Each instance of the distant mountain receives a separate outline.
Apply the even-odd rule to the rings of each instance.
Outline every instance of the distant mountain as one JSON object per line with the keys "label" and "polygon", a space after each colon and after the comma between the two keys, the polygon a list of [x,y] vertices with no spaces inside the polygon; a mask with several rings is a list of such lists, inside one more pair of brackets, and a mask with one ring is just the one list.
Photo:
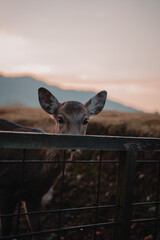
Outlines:
{"label": "distant mountain", "polygon": [[[95,92],[89,91],[87,91],[65,90],[55,86],[50,86],[43,82],[28,76],[14,77],[5,77],[2,75],[0,75],[0,106],[15,105],[22,105],[27,106],[38,107],[39,105],[37,91],[39,87],[44,87],[48,89],[50,91],[57,97],[60,102],[62,102],[70,100],[76,100],[81,102],[84,103],[90,99],[93,95],[94,97]],[[113,101],[107,100],[107,103],[105,107],[105,110],[114,110],[128,112],[135,112],[139,111],[135,109],[121,104]]]}

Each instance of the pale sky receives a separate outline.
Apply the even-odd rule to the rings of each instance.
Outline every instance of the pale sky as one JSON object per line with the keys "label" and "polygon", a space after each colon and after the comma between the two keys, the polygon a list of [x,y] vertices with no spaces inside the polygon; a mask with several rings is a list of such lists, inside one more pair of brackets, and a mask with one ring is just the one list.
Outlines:
{"label": "pale sky", "polygon": [[109,100],[114,100],[148,112],[160,111],[160,0],[49,0],[0,0],[0,72],[8,75],[19,74],[33,74],[44,80],[50,84],[57,85],[64,88],[90,90],[100,91],[104,89],[108,91]]}

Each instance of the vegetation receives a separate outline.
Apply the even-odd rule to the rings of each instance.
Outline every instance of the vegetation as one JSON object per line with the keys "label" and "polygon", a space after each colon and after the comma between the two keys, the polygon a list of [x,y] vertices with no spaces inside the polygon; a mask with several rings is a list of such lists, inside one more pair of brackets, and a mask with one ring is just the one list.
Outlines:
{"label": "vegetation", "polygon": [[[127,136],[148,137],[160,137],[160,115],[157,113],[153,114],[145,113],[128,113],[113,111],[104,111],[92,119],[91,118],[87,134],[96,135],[108,135]],[[54,127],[54,122],[52,118],[41,109],[40,108],[18,107],[0,107],[0,118],[3,118],[25,126],[34,127],[40,128],[48,132],[52,131]]]}
{"label": "vegetation", "polygon": [[[160,114],[132,113],[125,113],[113,111],[104,112],[90,120],[88,128],[87,134],[102,135],[130,136],[145,137],[160,137]],[[99,164],[90,164],[92,163],[83,164],[73,163],[71,168],[66,172],[65,177],[63,199],[63,208],[71,208],[89,206],[95,206],[97,198],[97,182],[98,178]],[[54,126],[54,121],[44,111],[39,108],[13,107],[0,107],[0,118],[3,118],[25,126],[40,128],[48,132],[53,132]],[[159,173],[158,163],[154,164],[145,163],[145,164],[136,164],[136,170],[134,196],[133,202],[155,201],[157,197],[156,195],[157,189],[157,176]],[[102,166],[100,196],[99,203],[102,205],[111,204],[115,204],[116,196],[118,169],[118,164],[108,164],[104,163]],[[85,224],[94,223],[95,219],[95,210],[83,210],[85,211],[67,212],[62,213],[62,226],[82,225]],[[153,239],[154,231],[153,221],[144,224],[140,223],[136,223],[132,224],[132,240],[149,240]],[[133,219],[155,216],[155,204],[141,207],[133,207]],[[92,239],[93,230],[87,231],[86,232],[82,231],[63,233],[61,239],[69,240]],[[55,186],[53,197],[49,203],[43,208],[46,210],[59,208],[59,204],[61,183],[60,182]],[[114,228],[108,227],[97,228],[97,240],[114,240]],[[42,221],[43,229],[49,229],[57,227],[58,221],[58,215],[49,214],[42,217]],[[98,222],[113,221],[115,216],[115,209],[105,210],[98,210]],[[88,151],[84,151],[77,158],[83,160],[99,160],[99,152]],[[146,152],[145,154],[139,154],[136,159],[160,159],[160,155]],[[107,152],[103,152],[103,160],[109,160],[107,159],[118,160],[119,158],[119,153]],[[26,224],[26,220],[22,218],[22,228],[27,230]]]}

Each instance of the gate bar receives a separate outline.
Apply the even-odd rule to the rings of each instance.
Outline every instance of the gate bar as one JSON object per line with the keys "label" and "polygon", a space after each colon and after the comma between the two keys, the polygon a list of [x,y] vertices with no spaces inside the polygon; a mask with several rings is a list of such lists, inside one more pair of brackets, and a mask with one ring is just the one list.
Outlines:
{"label": "gate bar", "polygon": [[132,150],[132,147],[129,152],[121,152],[121,160],[119,166],[119,171],[117,191],[117,205],[119,205],[118,209],[117,210],[117,214],[116,218],[119,224],[118,224],[116,233],[117,235],[115,239],[120,240],[130,240],[131,224],[132,203],[132,198],[134,181],[135,169],[135,162],[136,164],[135,158],[134,145]]}

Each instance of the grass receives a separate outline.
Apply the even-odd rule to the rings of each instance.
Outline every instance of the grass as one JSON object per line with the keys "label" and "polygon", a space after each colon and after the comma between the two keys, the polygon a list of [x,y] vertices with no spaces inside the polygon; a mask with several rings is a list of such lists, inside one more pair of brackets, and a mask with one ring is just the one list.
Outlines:
{"label": "grass", "polygon": [[[134,113],[127,113],[112,111],[104,111],[96,116],[90,119],[90,122],[88,128],[87,134],[104,135],[131,136],[135,136],[140,137],[138,136],[149,137],[160,137],[160,114]],[[0,117],[19,124],[30,127],[34,127],[42,129],[48,132],[52,131],[54,127],[54,122],[52,118],[40,108],[18,107],[0,107]]]}

